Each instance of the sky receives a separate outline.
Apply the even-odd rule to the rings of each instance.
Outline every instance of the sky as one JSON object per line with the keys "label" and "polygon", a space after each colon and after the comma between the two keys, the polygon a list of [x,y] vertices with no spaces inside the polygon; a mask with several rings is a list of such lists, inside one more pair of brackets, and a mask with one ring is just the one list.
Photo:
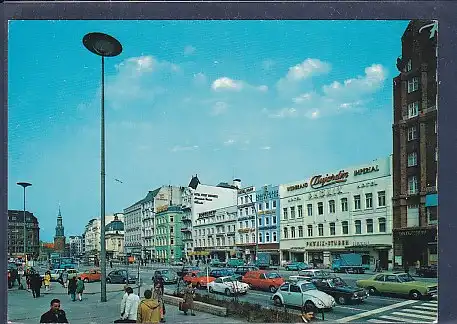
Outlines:
{"label": "sky", "polygon": [[394,63],[401,52],[401,37],[409,21],[349,21],[10,21],[8,45],[8,209],[23,209],[23,191],[16,183],[24,180],[33,183],[27,190],[27,209],[39,218],[41,240],[51,241],[55,233],[56,219],[60,203],[66,235],[81,235],[87,222],[100,215],[100,126],[101,58],[86,50],[81,40],[87,32],[105,32],[115,37],[124,45],[122,54],[105,60],[106,180],[106,214],[119,212],[146,196],[147,191],[165,185],[187,186],[192,176],[197,173],[201,183],[213,185],[240,177],[243,186],[287,183],[361,164],[392,153],[392,78],[398,74]]}

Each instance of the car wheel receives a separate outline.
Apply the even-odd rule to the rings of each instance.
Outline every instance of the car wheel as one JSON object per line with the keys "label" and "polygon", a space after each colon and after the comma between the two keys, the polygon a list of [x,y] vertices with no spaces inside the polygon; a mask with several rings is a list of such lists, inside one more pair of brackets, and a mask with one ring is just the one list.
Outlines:
{"label": "car wheel", "polygon": [[214,293],[214,291],[212,287],[210,285],[209,290],[210,293]]}
{"label": "car wheel", "polygon": [[305,309],[315,309],[316,307],[314,303],[312,301],[308,300],[309,301],[306,301],[304,305],[305,307]]}
{"label": "car wheel", "polygon": [[339,296],[337,299],[338,304],[344,305],[345,303],[346,305],[346,298],[343,296]]}
{"label": "car wheel", "polygon": [[249,282],[248,287],[249,285],[249,289],[253,289],[252,283],[251,285]]}
{"label": "car wheel", "polygon": [[225,291],[225,295],[227,296],[231,296],[231,294],[230,289],[226,288]]}
{"label": "car wheel", "polygon": [[88,277],[87,279],[86,277],[84,280],[85,283],[88,283],[89,281]]}
{"label": "car wheel", "polygon": [[199,283],[197,283],[196,287],[197,289],[201,289],[201,284]]}
{"label": "car wheel", "polygon": [[367,289],[370,295],[377,295],[378,293],[377,289],[373,287],[367,287]]}
{"label": "car wheel", "polygon": [[277,290],[277,288],[273,286],[271,286],[270,285],[269,290],[271,293],[275,293]]}
{"label": "car wheel", "polygon": [[412,290],[409,294],[410,298],[416,300],[420,300],[422,296],[422,295],[419,291],[415,290]]}
{"label": "car wheel", "polygon": [[277,296],[275,296],[273,300],[275,306],[282,306],[282,302],[280,298]]}
{"label": "car wheel", "polygon": [[110,278],[107,278],[106,281],[106,283],[111,283],[111,282]]}

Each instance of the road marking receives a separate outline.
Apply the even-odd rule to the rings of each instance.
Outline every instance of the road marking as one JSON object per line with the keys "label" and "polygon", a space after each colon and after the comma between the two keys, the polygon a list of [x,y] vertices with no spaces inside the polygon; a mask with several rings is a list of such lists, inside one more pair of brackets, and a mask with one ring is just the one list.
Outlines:
{"label": "road marking", "polygon": [[436,312],[437,308],[437,307],[428,306],[424,306],[420,305],[422,306],[412,306],[412,308],[414,308],[426,310],[435,310]]}
{"label": "road marking", "polygon": [[436,300],[430,300],[429,303],[437,304],[439,302]]}
{"label": "road marking", "polygon": [[436,306],[438,305],[436,304],[435,304],[427,302],[428,303],[424,303],[421,305],[429,306],[433,306],[431,307]]}
{"label": "road marking", "polygon": [[411,319],[407,319],[407,322],[405,322],[405,319],[403,318],[396,317],[384,315],[379,317],[383,319],[388,319],[398,321],[403,323],[423,323],[423,321],[415,321]]}
{"label": "road marking", "polygon": [[417,301],[412,300],[409,300],[402,302],[372,310],[363,313],[357,314],[350,316],[337,320],[337,322],[341,323],[345,323],[365,317],[380,313],[389,310],[397,308],[415,303],[417,303]]}
{"label": "road marking", "polygon": [[369,319],[368,321],[367,319],[367,322],[374,323],[396,323],[398,322],[393,322],[382,320],[373,319]]}
{"label": "road marking", "polygon": [[435,316],[437,312],[429,311],[414,309],[403,309],[402,311],[406,312],[422,314],[426,315]]}
{"label": "road marking", "polygon": [[391,314],[397,315],[411,317],[415,318],[424,319],[432,321],[435,320],[436,317],[434,316],[428,316],[415,314],[411,314],[402,312],[394,312]]}
{"label": "road marking", "polygon": [[334,308],[341,308],[353,310],[360,311],[366,311],[366,309],[363,309],[351,307],[338,305],[335,305]]}

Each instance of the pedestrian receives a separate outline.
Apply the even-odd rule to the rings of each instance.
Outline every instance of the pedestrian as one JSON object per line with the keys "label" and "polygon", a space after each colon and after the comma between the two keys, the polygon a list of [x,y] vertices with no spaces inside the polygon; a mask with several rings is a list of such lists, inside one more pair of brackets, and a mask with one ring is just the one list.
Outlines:
{"label": "pedestrian", "polygon": [[128,297],[127,288],[130,286],[126,285],[124,287],[124,294],[121,302],[120,311],[121,317],[122,319],[125,313],[126,302]]}
{"label": "pedestrian", "polygon": [[113,264],[111,259],[110,262],[110,268],[113,268]]}
{"label": "pedestrian", "polygon": [[415,265],[416,270],[416,274],[419,274],[420,270],[420,268],[421,264],[419,260],[416,261],[416,267]]}
{"label": "pedestrian", "polygon": [[191,312],[191,316],[195,316],[194,309],[193,311],[194,301],[195,291],[191,283],[186,287],[185,291],[184,289],[183,303],[182,310],[186,316],[189,309]]}
{"label": "pedestrian", "polygon": [[120,320],[117,320],[113,322],[115,323],[136,323],[137,320],[138,308],[140,301],[139,296],[133,293],[133,289],[131,287],[127,287],[126,292],[128,295],[126,299],[125,310]]}
{"label": "pedestrian", "polygon": [[11,289],[13,285],[12,282],[12,271],[8,269],[8,288]]}
{"label": "pedestrian", "polygon": [[164,293],[164,280],[162,276],[163,275],[157,275],[159,276],[154,277],[154,288],[157,285],[159,285],[162,292],[162,296]]}
{"label": "pedestrian", "polygon": [[51,279],[51,275],[49,271],[46,271],[44,276],[44,280],[45,290],[48,291],[50,290]]}
{"label": "pedestrian", "polygon": [[64,310],[60,309],[60,300],[58,299],[53,299],[50,304],[51,307],[50,310],[45,313],[41,315],[40,323],[69,323],[66,317],[66,314]]}
{"label": "pedestrian", "polygon": [[19,267],[18,270],[17,280],[18,284],[18,288],[22,290],[23,288],[24,290],[24,288],[21,281],[22,277],[24,277],[24,269],[23,267]]}
{"label": "pedestrian", "polygon": [[81,277],[78,277],[76,289],[76,291],[78,298],[79,301],[82,301],[82,296],[85,289],[85,285],[83,279],[82,281]]}
{"label": "pedestrian", "polygon": [[163,322],[161,317],[160,308],[160,302],[153,297],[153,293],[149,290],[145,290],[144,295],[145,299],[140,302],[137,313],[137,318],[136,323],[149,323],[158,324],[159,322]]}
{"label": "pedestrian", "polygon": [[165,315],[165,306],[163,298],[163,289],[160,284],[161,283],[157,283],[154,288],[153,293],[153,299],[158,301],[160,306],[160,322],[164,323],[165,321],[164,317]]}
{"label": "pedestrian", "polygon": [[71,299],[73,302],[76,301],[76,294],[77,286],[77,282],[75,277],[73,277],[69,279],[68,286],[68,294],[70,295]]}
{"label": "pedestrian", "polygon": [[37,298],[40,297],[40,292],[42,284],[42,279],[38,273],[32,273],[30,277],[30,282],[32,293],[33,298]]}
{"label": "pedestrian", "polygon": [[61,275],[61,277],[64,289],[65,288],[67,288],[68,281],[69,275],[67,271],[65,270],[64,270]]}
{"label": "pedestrian", "polygon": [[302,307],[301,316],[302,322],[309,323],[315,320],[315,315],[316,311],[315,307],[314,307],[310,305],[305,305]]}

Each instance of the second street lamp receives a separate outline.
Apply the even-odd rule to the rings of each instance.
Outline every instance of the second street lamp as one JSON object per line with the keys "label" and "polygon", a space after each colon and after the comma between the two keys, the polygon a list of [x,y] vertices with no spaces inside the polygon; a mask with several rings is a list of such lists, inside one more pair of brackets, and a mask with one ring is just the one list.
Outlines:
{"label": "second street lamp", "polygon": [[26,249],[27,243],[26,245],[27,240],[26,221],[26,188],[32,185],[31,183],[25,182],[18,182],[17,184],[22,187],[23,187],[23,219],[24,223],[23,230],[23,242],[24,256],[25,266],[27,266],[27,253]]}
{"label": "second street lamp", "polygon": [[120,42],[112,36],[102,33],[95,32],[86,34],[83,38],[83,45],[91,52],[97,55],[101,56],[101,209],[100,250],[101,286],[101,302],[107,302],[106,291],[106,253],[105,230],[105,145],[104,96],[104,58],[118,56],[122,51],[122,46]]}

